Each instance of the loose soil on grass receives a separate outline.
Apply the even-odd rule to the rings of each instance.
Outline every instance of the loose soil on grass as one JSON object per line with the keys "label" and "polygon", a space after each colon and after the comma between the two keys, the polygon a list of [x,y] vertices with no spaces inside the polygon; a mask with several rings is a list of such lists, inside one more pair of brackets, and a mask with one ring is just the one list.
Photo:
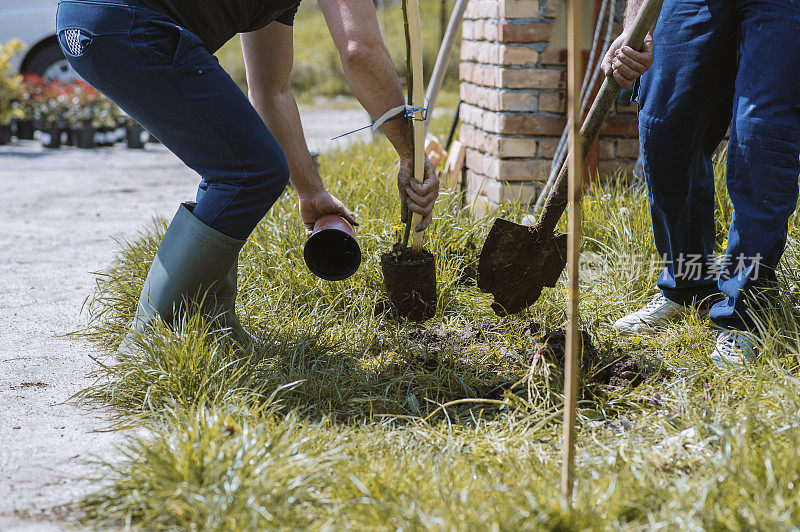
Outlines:
{"label": "loose soil on grass", "polygon": [[[471,347],[493,343],[505,336],[514,333],[533,337],[532,348],[522,353],[509,349],[506,357],[513,364],[522,366],[535,367],[544,363],[551,363],[563,369],[565,355],[566,335],[563,330],[556,330],[535,338],[540,330],[540,325],[533,321],[515,326],[509,321],[503,320],[498,322],[486,322],[468,325],[462,329],[448,329],[441,327],[412,329],[398,339],[399,348],[414,354],[410,359],[410,364],[429,372],[435,372],[444,364],[451,363],[444,361],[442,355],[448,353],[458,353]],[[582,331],[583,351],[580,363],[580,370],[587,384],[602,387],[633,389],[654,376],[654,372],[642,366],[637,359],[620,351],[613,360],[601,357],[590,336],[586,331]],[[497,382],[488,382],[492,379],[487,376],[487,383],[478,387],[477,396],[491,399],[500,398],[510,383],[486,367]]]}
{"label": "loose soil on grass", "polygon": [[[453,348],[467,347],[471,345],[490,343],[511,332],[512,324],[506,321],[494,322],[487,321],[479,324],[468,324],[464,329],[446,329],[442,327],[423,329],[414,329],[408,332],[405,338],[410,344],[419,346],[433,352]],[[522,326],[522,333],[537,334],[540,328],[539,324],[532,321]]]}
{"label": "loose soil on grass", "polygon": [[[626,388],[638,386],[651,375],[643,368],[635,358],[622,354],[612,362],[604,365],[596,348],[592,343],[590,335],[585,331],[581,331],[582,346],[583,348],[580,363],[580,373],[590,375],[589,380],[595,384]],[[548,360],[562,367],[565,359],[566,341],[566,333],[559,329],[536,339],[530,363],[534,365],[543,360]]]}

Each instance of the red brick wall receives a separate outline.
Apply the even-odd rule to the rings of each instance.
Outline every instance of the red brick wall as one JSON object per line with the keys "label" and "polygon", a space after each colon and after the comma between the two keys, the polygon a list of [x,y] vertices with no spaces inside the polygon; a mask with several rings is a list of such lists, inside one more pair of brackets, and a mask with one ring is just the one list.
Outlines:
{"label": "red brick wall", "polygon": [[[462,109],[461,141],[467,146],[466,171],[468,192],[479,213],[506,201],[532,202],[549,174],[558,141],[565,125],[566,51],[551,49],[549,45],[560,0],[472,0],[468,6],[463,28],[460,71]],[[613,110],[589,161],[589,172],[603,176],[619,170],[631,170],[638,154],[635,107],[630,105]]]}

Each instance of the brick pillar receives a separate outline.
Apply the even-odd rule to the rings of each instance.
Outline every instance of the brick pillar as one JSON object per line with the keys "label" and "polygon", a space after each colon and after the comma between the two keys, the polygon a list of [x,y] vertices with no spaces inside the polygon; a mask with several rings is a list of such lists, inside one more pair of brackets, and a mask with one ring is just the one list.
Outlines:
{"label": "brick pillar", "polygon": [[[566,97],[566,50],[551,47],[550,42],[560,7],[560,0],[470,0],[463,26],[460,73],[461,85],[461,140],[467,147],[466,173],[468,196],[480,214],[504,202],[517,201],[526,203],[534,201],[549,174],[558,141],[565,125]],[[629,106],[614,112],[601,134],[601,141],[590,159],[590,171],[607,173],[616,166],[632,167],[639,144],[629,138],[636,136],[635,109]]]}

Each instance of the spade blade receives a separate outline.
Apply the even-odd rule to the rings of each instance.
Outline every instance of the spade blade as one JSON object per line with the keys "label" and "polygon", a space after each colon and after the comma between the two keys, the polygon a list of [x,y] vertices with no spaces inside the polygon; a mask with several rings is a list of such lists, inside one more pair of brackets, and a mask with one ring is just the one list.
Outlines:
{"label": "spade blade", "polygon": [[493,311],[500,316],[518,313],[534,303],[540,297],[543,287],[554,287],[566,265],[567,234],[552,234],[540,235],[535,227],[527,227],[499,218],[493,224],[480,255],[478,269],[478,287],[484,292],[494,295]]}

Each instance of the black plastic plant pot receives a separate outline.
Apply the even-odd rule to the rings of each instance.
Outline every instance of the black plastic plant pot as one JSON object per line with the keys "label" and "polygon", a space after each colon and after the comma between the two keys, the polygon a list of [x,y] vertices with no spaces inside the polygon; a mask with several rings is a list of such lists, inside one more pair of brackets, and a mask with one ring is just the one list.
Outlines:
{"label": "black plastic plant pot", "polygon": [[127,140],[127,120],[119,120],[117,125],[115,129],[115,142],[122,142]]}
{"label": "black plastic plant pot", "polygon": [[98,127],[95,136],[95,144],[100,147],[110,147],[114,145],[114,129],[107,127]]}
{"label": "black plastic plant pot", "polygon": [[40,138],[44,148],[49,149],[59,149],[63,143],[61,137],[62,131],[62,127],[54,126],[56,127],[49,127],[43,130],[42,130]]}
{"label": "black plastic plant pot", "polygon": [[381,264],[384,280],[384,285],[390,301],[393,313],[396,317],[414,322],[423,322],[435,316],[437,301],[436,272],[435,258],[433,254],[423,249],[420,254],[414,254],[411,248],[407,248],[403,251],[386,253],[381,255]]}
{"label": "black plastic plant pot", "polygon": [[83,127],[73,129],[74,135],[74,145],[82,149],[92,149],[96,147],[95,138],[95,128],[91,126],[81,126]]}
{"label": "black plastic plant pot", "polygon": [[77,146],[77,141],[76,135],[74,132],[74,128],[70,127],[66,127],[62,129],[62,146]]}
{"label": "black plastic plant pot", "polygon": [[11,124],[0,124],[0,145],[4,145],[10,143],[12,135],[11,132]]}
{"label": "black plastic plant pot", "polygon": [[311,237],[309,237],[304,247],[304,259],[309,270],[315,275],[327,281],[339,281],[349,278],[358,270],[362,260],[361,250],[355,237],[355,231],[348,221],[339,215],[329,214],[321,217],[316,223]]}
{"label": "black plastic plant pot", "polygon": [[126,126],[126,140],[128,149],[144,149],[146,137],[148,135],[145,129],[140,124],[131,124]]}
{"label": "black plastic plant pot", "polygon": [[17,120],[15,124],[15,135],[18,140],[34,140],[34,123],[32,119],[23,119],[21,120]]}

